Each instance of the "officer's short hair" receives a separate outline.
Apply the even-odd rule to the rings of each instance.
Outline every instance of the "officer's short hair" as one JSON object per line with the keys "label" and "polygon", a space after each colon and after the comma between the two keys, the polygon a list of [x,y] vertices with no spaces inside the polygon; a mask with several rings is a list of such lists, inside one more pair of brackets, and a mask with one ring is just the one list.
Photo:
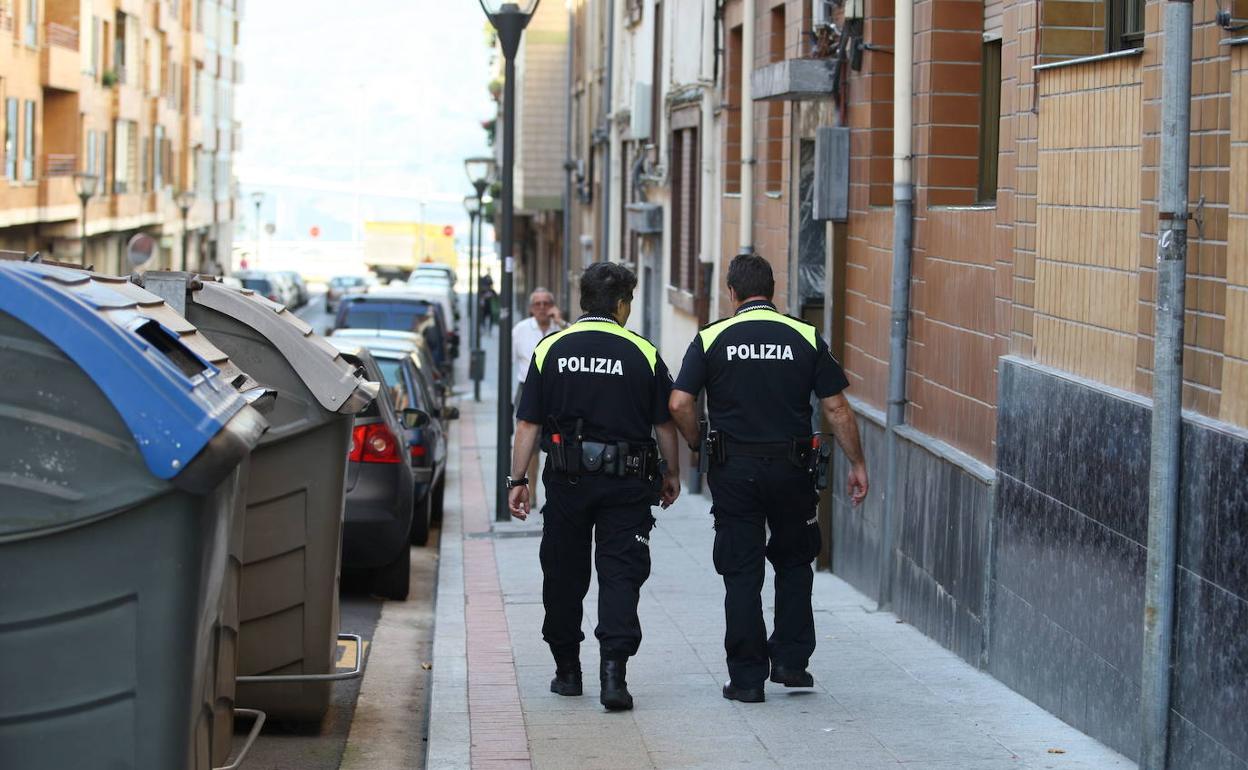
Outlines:
{"label": "officer's short hair", "polygon": [[615,311],[620,300],[631,301],[637,282],[636,276],[626,267],[618,263],[601,262],[590,265],[584,272],[580,284],[580,304],[583,312],[593,315],[610,317]]}
{"label": "officer's short hair", "polygon": [[761,296],[770,299],[774,296],[775,284],[772,268],[768,262],[758,254],[740,254],[733,258],[728,269],[726,283],[734,292],[739,301],[750,297]]}

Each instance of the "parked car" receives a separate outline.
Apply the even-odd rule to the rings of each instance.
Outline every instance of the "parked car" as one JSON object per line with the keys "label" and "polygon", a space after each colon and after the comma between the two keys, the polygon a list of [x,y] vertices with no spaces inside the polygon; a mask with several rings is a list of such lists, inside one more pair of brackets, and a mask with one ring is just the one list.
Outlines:
{"label": "parked car", "polygon": [[286,282],[274,274],[268,272],[255,270],[238,271],[233,276],[241,281],[243,288],[248,289],[274,302],[285,305],[289,303],[289,292]]}
{"label": "parked car", "polygon": [[349,328],[384,329],[420,333],[426,341],[436,364],[449,381],[451,377],[454,348],[440,305],[404,291],[391,290],[344,297],[337,310],[333,329]]}
{"label": "parked car", "polygon": [[270,279],[278,289],[283,298],[282,304],[293,309],[297,306],[298,300],[298,295],[296,287],[290,279],[285,273],[277,272],[268,272]]}
{"label": "parked car", "polygon": [[325,300],[326,306],[326,312],[334,312],[341,298],[349,294],[357,294],[367,292],[368,284],[367,279],[362,276],[334,276],[328,283]]}
{"label": "parked car", "polygon": [[234,276],[230,275],[231,276],[223,276],[219,279],[222,284],[228,287],[236,289],[242,289],[244,286],[241,280]]}
{"label": "parked car", "polygon": [[[410,461],[406,461],[403,440],[408,422],[414,425],[430,420],[430,415],[414,408],[403,413],[396,409],[390,390],[383,387],[374,401],[354,419],[351,445],[348,458],[343,533],[342,566],[346,569],[371,572],[371,591],[385,597],[398,600],[407,599],[410,579],[410,535],[413,513],[414,476]],[[371,381],[384,382],[383,372],[372,354],[355,340],[330,338],[330,343],[336,346],[348,363],[360,367]]]}
{"label": "parked car", "polygon": [[450,299],[440,287],[423,284],[409,284],[402,291],[407,294],[423,299],[435,304],[437,313],[442,320],[444,328],[448,329],[447,336],[450,357],[453,359],[458,357],[459,340],[457,303]]}
{"label": "parked car", "polygon": [[375,338],[358,340],[372,353],[381,371],[384,386],[389,389],[392,400],[399,412],[413,408],[421,410],[431,417],[421,425],[408,425],[407,442],[414,479],[414,507],[410,538],[414,545],[426,545],[432,523],[440,519],[442,514],[447,453],[447,422],[458,417],[458,408],[443,406],[444,400],[428,372],[422,367],[420,349],[425,344],[419,337],[414,341]]}
{"label": "parked car", "polygon": [[438,410],[445,406],[452,393],[452,388],[433,358],[432,354],[422,335],[408,332],[380,329],[344,328],[332,331],[332,337],[353,339],[371,349],[388,346],[397,349],[414,349],[419,359],[421,370],[429,375],[433,383],[436,394],[439,398],[437,405]]}
{"label": "parked car", "polygon": [[459,312],[457,295],[452,284],[441,275],[413,274],[406,284],[407,289],[420,295],[430,298],[436,298],[444,308],[444,313],[448,319],[452,319],[456,326],[459,319]]}
{"label": "parked car", "polygon": [[278,271],[278,274],[285,278],[291,285],[294,291],[294,303],[293,307],[301,307],[308,303],[309,295],[306,283],[301,274],[296,271]]}
{"label": "parked car", "polygon": [[440,274],[448,277],[453,286],[457,281],[457,273],[451,266],[439,263],[420,263],[413,271],[411,275],[423,274],[430,275],[436,275]]}

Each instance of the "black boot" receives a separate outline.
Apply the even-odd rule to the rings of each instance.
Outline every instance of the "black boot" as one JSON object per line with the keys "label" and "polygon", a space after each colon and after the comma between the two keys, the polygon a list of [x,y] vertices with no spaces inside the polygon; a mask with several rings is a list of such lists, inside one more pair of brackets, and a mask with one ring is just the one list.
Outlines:
{"label": "black boot", "polygon": [[551,680],[550,691],[560,696],[581,696],[583,691],[582,672],[578,657],[557,657],[555,677]]}
{"label": "black boot", "polygon": [[601,689],[600,702],[609,711],[629,710],[633,709],[633,699],[627,688],[626,679],[626,659],[602,659],[600,673]]}
{"label": "black boot", "polygon": [[765,696],[764,689],[761,685],[756,687],[740,687],[729,681],[723,686],[722,693],[725,699],[733,700],[745,703],[761,703],[765,701]]}
{"label": "black boot", "polygon": [[770,680],[789,688],[810,688],[814,686],[813,676],[805,669],[790,668],[777,664],[773,664],[771,669]]}

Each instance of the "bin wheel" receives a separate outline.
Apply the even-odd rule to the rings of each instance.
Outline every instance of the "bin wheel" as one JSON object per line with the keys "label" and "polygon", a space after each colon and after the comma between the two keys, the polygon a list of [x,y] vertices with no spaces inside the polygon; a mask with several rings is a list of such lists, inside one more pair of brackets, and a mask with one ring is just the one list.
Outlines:
{"label": "bin wheel", "polygon": [[445,477],[438,482],[434,490],[433,495],[431,517],[431,521],[436,524],[441,524],[443,516],[444,507]]}
{"label": "bin wheel", "polygon": [[405,546],[392,562],[376,570],[373,577],[373,592],[388,599],[403,601],[407,599],[409,593],[410,575],[410,553],[409,548]]}
{"label": "bin wheel", "polygon": [[410,529],[410,544],[418,546],[423,546],[427,544],[431,527],[434,491],[430,488],[414,505],[412,521]]}

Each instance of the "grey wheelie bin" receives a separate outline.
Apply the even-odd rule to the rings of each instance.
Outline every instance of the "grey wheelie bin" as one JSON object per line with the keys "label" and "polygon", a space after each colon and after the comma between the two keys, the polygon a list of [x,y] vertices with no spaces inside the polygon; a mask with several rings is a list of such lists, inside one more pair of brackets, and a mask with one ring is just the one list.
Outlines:
{"label": "grey wheelie bin", "polygon": [[214,643],[213,627],[220,610],[231,519],[242,491],[242,466],[267,425],[215,366],[182,341],[179,334],[138,311],[136,300],[74,270],[0,261],[0,458],[0,765],[28,770],[59,770],[73,767],[178,768],[196,764],[193,738]]}
{"label": "grey wheelie bin", "polygon": [[237,290],[190,274],[148,272],[143,285],[183,312],[188,320],[250,375],[277,391],[276,402],[266,416],[271,426],[252,455],[246,502],[239,613],[237,704],[265,712],[272,719],[318,723],[327,711],[333,681],[359,675],[361,646],[358,642],[354,671],[336,672],[338,638],[356,636],[339,633],[338,596],[346,469],[353,419],[376,395],[380,385],[361,378],[313,329],[284,307],[245,290]]}

